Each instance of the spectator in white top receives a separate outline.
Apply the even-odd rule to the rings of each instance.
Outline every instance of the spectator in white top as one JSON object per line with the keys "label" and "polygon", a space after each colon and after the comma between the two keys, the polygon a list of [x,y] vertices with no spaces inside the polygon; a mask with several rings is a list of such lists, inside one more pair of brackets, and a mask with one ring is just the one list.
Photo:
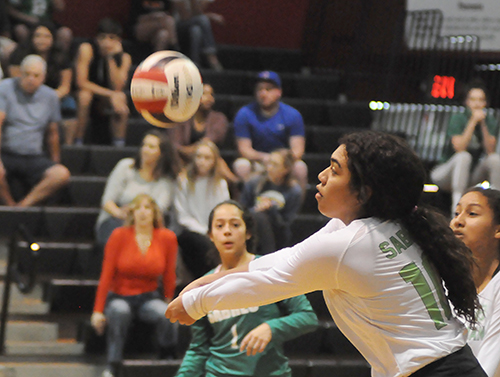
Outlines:
{"label": "spectator in white top", "polygon": [[[175,207],[179,224],[183,227],[178,237],[178,239],[182,259],[189,272],[196,278],[202,276],[218,263],[211,257],[216,254],[212,244],[207,235],[209,214],[214,207],[219,203],[230,198],[227,182],[223,177],[220,166],[217,162],[221,156],[217,146],[209,140],[203,140],[197,143],[193,161],[187,166],[185,174],[180,175],[178,187],[175,198]],[[213,254],[208,252],[213,249]]]}
{"label": "spectator in white top", "polygon": [[153,198],[165,216],[169,217],[169,210],[173,202],[176,178],[180,168],[179,158],[176,151],[165,134],[156,129],[147,132],[143,138],[141,147],[138,154],[135,158],[126,158],[119,161],[109,176],[101,202],[101,210],[96,225],[96,238],[99,245],[104,246],[112,232],[116,228],[122,226],[129,212],[129,204],[138,194],[145,193]]}

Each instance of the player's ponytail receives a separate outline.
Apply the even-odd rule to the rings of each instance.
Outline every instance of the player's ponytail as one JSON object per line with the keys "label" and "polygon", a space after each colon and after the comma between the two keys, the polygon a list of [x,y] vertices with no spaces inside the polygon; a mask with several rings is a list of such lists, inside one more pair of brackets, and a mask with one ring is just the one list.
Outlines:
{"label": "player's ponytail", "polygon": [[472,274],[472,269],[474,262],[472,253],[466,245],[455,236],[449,225],[448,221],[443,215],[432,209],[418,206],[414,211],[400,220],[412,239],[416,242],[428,259],[433,263],[443,280],[447,291],[447,295],[454,307],[456,314],[462,317],[472,325],[476,325],[476,309],[480,307]]}

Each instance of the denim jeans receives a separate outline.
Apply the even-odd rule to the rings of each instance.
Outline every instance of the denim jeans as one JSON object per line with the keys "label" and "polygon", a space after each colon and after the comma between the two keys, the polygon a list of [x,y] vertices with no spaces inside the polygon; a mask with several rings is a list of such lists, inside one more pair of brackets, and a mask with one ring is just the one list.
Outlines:
{"label": "denim jeans", "polygon": [[186,20],[178,21],[177,26],[180,34],[189,34],[189,56],[193,62],[199,65],[201,61],[201,51],[205,54],[216,54],[216,45],[209,18],[205,15],[198,15]]}
{"label": "denim jeans", "polygon": [[158,292],[148,292],[139,295],[129,296],[122,296],[112,293],[108,294],[106,307],[104,312],[107,322],[107,359],[109,364],[120,362],[123,358],[123,350],[127,334],[131,324],[132,320],[135,316],[140,320],[149,323],[156,324],[156,332],[158,344],[161,348],[174,347],[177,343],[177,325],[170,322],[165,316],[165,311],[169,305],[161,299]]}

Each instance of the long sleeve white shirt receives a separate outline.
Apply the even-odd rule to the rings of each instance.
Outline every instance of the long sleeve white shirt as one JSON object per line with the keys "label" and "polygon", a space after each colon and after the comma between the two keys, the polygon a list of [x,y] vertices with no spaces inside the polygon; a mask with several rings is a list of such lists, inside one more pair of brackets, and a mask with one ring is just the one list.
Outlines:
{"label": "long sleeve white shirt", "polygon": [[372,376],[407,376],[435,360],[456,351],[465,345],[467,332],[464,326],[453,316],[444,295],[443,287],[434,269],[423,260],[421,249],[409,239],[398,223],[381,221],[370,218],[354,221],[346,227],[340,220],[334,219],[318,232],[297,245],[260,258],[250,263],[249,272],[230,274],[208,285],[185,293],[182,297],[183,305],[190,316],[197,319],[214,309],[229,309],[266,304],[316,290],[323,290],[326,303],[338,327],[358,349],[372,366]]}

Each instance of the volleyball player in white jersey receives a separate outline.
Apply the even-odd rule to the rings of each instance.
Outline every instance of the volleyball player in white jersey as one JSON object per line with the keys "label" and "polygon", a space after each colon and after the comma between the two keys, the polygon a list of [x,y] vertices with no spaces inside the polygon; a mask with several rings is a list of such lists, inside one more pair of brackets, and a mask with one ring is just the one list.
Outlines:
{"label": "volleyball player in white jersey", "polygon": [[[460,316],[472,324],[476,323],[475,311],[479,305],[472,275],[473,258],[470,250],[453,235],[446,218],[418,205],[426,173],[419,159],[403,140],[386,134],[366,131],[342,137],[341,145],[331,156],[330,166],[319,174],[317,199],[320,212],[332,219],[326,226],[299,244],[258,259],[230,274],[211,275],[191,284],[186,291],[169,305],[166,317],[189,325],[212,309],[227,309],[266,304],[311,291],[322,290],[328,307],[337,325],[372,366],[372,376],[454,376],[487,376],[466,344],[467,331],[455,315]],[[450,310],[448,300],[453,304],[454,312]]]}
{"label": "volleyball player in white jersey", "polygon": [[468,336],[468,343],[485,371],[489,377],[500,377],[500,243],[500,191],[491,189],[484,189],[480,187],[474,187],[464,194],[457,205],[454,217],[451,221],[450,225],[456,236],[462,240],[471,250],[476,259],[476,264],[473,270],[474,280],[483,311],[478,314],[478,324],[476,329],[470,329]]}

